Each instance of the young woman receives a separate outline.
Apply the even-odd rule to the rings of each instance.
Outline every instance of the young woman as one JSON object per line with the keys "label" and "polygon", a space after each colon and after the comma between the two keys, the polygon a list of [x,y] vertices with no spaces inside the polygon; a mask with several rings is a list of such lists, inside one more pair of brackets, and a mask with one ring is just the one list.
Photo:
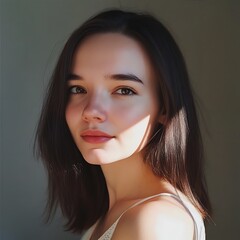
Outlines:
{"label": "young woman", "polygon": [[51,81],[37,131],[37,141],[39,153],[48,171],[49,183],[48,218],[58,205],[68,221],[66,225],[68,230],[81,233],[87,230],[82,239],[143,240],[164,240],[175,239],[182,240],[205,239],[204,219],[210,215],[211,209],[204,182],[201,139],[197,117],[188,77],[183,57],[171,35],[161,23],[150,15],[111,10],[99,14],[87,21],[70,36],[60,56]]}

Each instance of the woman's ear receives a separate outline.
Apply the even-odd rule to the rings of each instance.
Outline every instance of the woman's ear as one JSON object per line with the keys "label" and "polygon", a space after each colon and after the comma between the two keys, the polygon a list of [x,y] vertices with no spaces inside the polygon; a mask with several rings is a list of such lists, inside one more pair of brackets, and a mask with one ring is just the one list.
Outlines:
{"label": "woman's ear", "polygon": [[158,121],[158,122],[162,124],[163,125],[167,124],[166,123],[166,115],[165,114],[161,114],[160,116],[159,114]]}

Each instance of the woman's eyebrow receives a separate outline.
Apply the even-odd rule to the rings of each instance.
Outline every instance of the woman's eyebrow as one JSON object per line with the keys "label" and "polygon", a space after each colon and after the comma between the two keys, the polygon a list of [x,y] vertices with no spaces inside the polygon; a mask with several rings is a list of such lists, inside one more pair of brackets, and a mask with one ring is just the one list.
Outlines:
{"label": "woman's eyebrow", "polygon": [[[135,75],[133,74],[109,74],[111,75],[106,75],[105,77],[106,79],[110,79],[120,81],[124,81],[124,80],[128,81],[132,81],[140,83],[144,85],[143,81]],[[72,73],[69,73],[67,77],[67,81],[74,80],[83,80],[83,77],[80,76],[76,74]]]}
{"label": "woman's eyebrow", "polygon": [[114,74],[110,75],[107,75],[106,78],[109,79],[117,80],[122,81],[126,80],[131,81],[137,82],[143,84],[144,84],[142,80],[135,75],[133,74]]}
{"label": "woman's eyebrow", "polygon": [[67,80],[66,78],[67,81],[74,80],[82,80],[84,79],[80,76],[76,74],[72,73],[71,73],[67,75]]}

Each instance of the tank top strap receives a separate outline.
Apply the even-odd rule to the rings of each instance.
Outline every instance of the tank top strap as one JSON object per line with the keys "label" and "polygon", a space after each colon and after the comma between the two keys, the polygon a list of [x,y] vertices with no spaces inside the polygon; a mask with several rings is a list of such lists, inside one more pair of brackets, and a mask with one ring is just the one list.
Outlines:
{"label": "tank top strap", "polygon": [[169,193],[158,193],[160,194],[153,195],[145,198],[135,203],[125,210],[111,226],[99,239],[100,240],[104,240],[111,239],[112,236],[118,223],[123,215],[129,210],[149,200],[159,197],[163,196],[164,197],[171,197],[173,198],[181,204],[190,216],[192,218],[194,225],[194,240],[198,240],[198,230],[196,221],[193,215],[189,209],[189,205],[188,207],[187,204],[183,202],[183,200],[177,195]]}

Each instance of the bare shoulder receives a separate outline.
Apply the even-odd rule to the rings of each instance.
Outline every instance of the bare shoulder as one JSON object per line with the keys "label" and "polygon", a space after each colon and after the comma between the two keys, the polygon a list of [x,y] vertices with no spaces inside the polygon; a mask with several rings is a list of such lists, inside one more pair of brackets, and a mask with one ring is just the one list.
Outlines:
{"label": "bare shoulder", "polygon": [[191,217],[186,211],[182,205],[175,200],[170,198],[160,197],[153,200],[146,202],[135,207],[126,212],[122,217],[119,222],[113,236],[113,240],[123,239],[128,240],[133,239],[144,240],[148,239],[157,240],[176,240],[174,239],[183,240],[192,240],[194,231],[194,225],[193,221]]}

